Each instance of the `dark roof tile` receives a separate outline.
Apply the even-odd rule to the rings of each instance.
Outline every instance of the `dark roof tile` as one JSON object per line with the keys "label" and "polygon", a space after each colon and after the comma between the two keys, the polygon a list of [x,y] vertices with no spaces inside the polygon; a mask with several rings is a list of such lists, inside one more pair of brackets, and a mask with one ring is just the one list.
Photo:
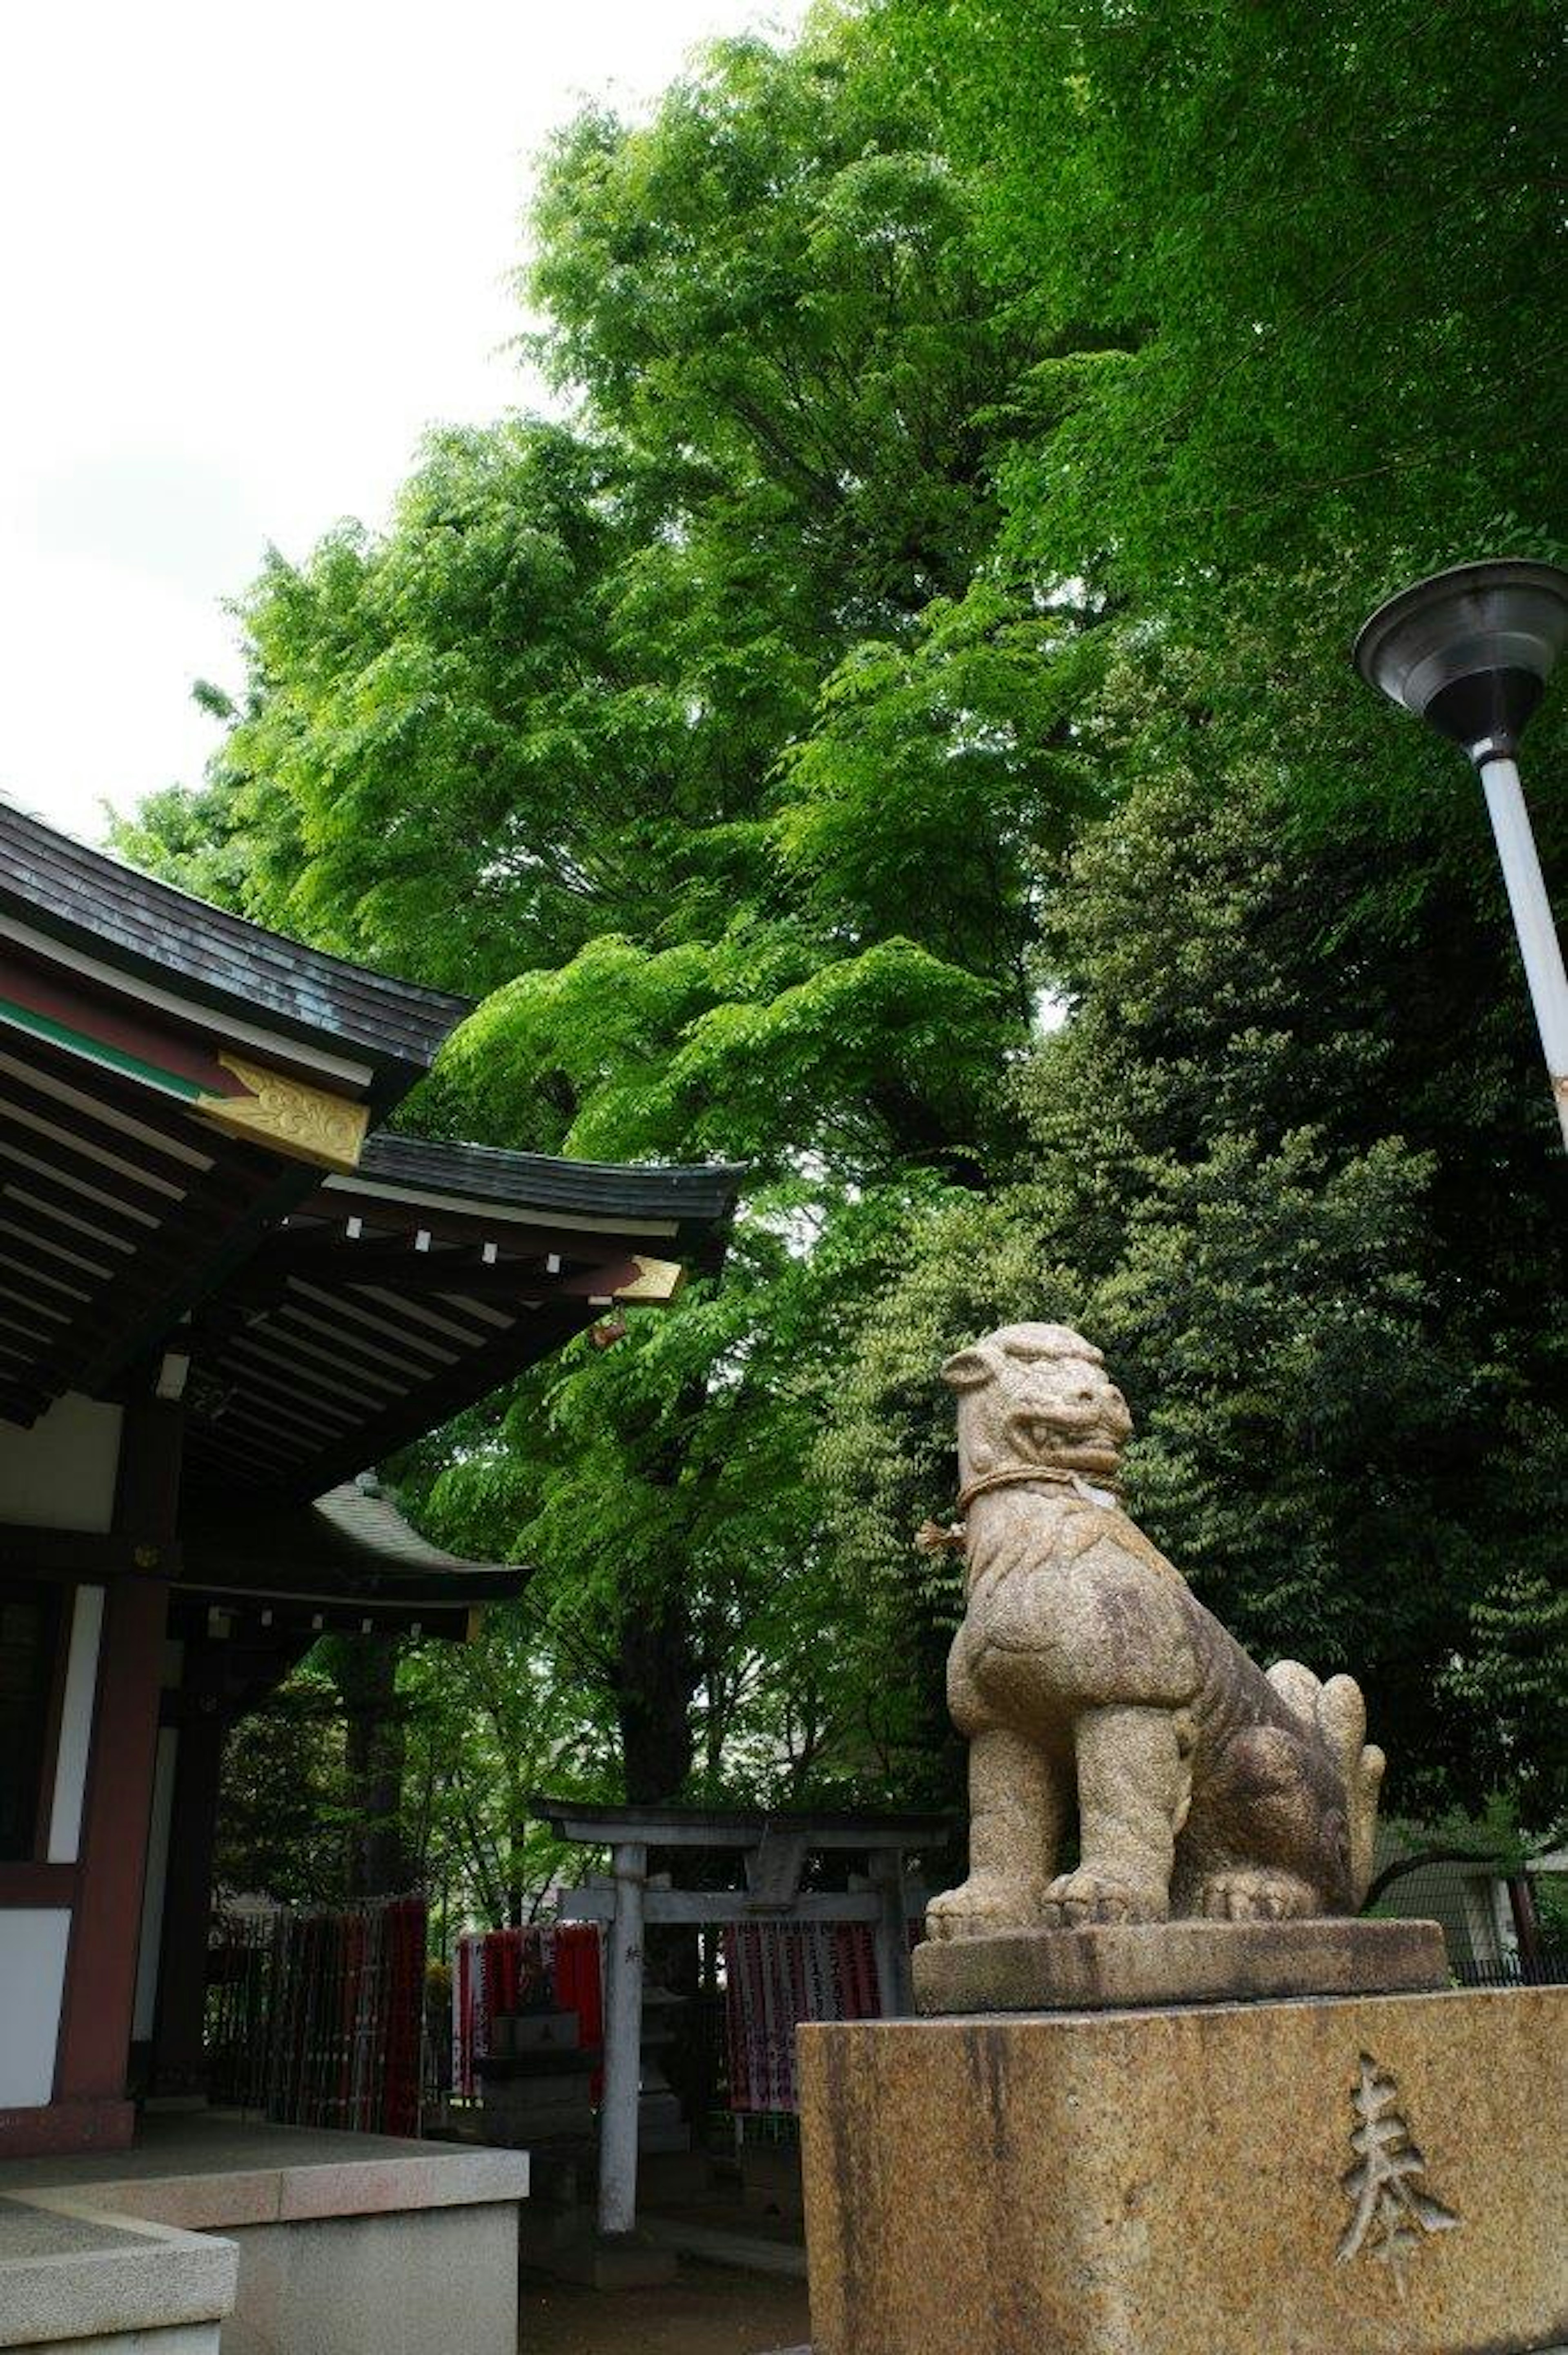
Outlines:
{"label": "dark roof tile", "polygon": [[0,798],[0,911],[137,976],[184,985],[205,1005],[273,1019],[291,1036],[359,1050],[374,1063],[422,1071],[471,1007],[471,1000],[408,983],[317,951],[233,914],[72,839]]}
{"label": "dark roof tile", "polygon": [[[610,1218],[655,1218],[705,1227],[729,1219],[745,1169],[743,1165],[616,1165],[416,1138],[381,1132],[367,1137],[356,1177],[419,1194],[464,1195],[478,1202]],[[352,1190],[355,1178],[342,1178],[342,1188]]]}

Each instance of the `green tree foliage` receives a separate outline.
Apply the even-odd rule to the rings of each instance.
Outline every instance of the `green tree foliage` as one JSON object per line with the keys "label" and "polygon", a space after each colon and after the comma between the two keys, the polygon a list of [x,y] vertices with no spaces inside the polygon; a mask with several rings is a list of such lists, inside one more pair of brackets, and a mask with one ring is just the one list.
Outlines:
{"label": "green tree foliage", "polygon": [[968,591],[995,527],[989,453],[1012,428],[1001,399],[1017,356],[978,297],[965,195],[891,77],[835,35],[780,55],[756,42],[722,47],[641,130],[590,115],[565,133],[545,171],[531,293],[547,308],[546,358],[583,404],[571,426],[515,425],[438,441],[384,538],[340,531],[300,571],[273,561],[245,603],[251,688],[202,802],[149,805],[126,847],[344,952],[493,994],[453,1047],[419,1116],[435,1128],[590,1155],[744,1157],[752,1167],[748,1218],[726,1280],[600,1357],[583,1344],[405,1468],[433,1524],[480,1553],[545,1561],[535,1605],[588,1717],[607,1710],[629,1789],[896,1786],[902,1700],[853,1665],[865,1615],[832,1582],[806,1462],[852,1325],[914,1207],[939,1183],[979,1184],[1017,1134],[1001,1076],[1025,1035],[1033,856],[1060,842],[1080,790],[1051,672],[1071,627]]}
{"label": "green tree foliage", "polygon": [[[1036,1178],[955,1282],[954,1324],[976,1312],[974,1271],[1001,1255],[990,1305],[1023,1313],[1025,1251],[1118,1358],[1146,1415],[1137,1487],[1171,1547],[1261,1649],[1309,1648],[1368,1673],[1408,1805],[1510,1788],[1543,1822],[1568,1799],[1568,1676],[1560,1543],[1565,1361],[1558,1165],[1531,1019],[1478,794],[1453,752],[1371,702],[1343,655],[1369,604],[1423,569],[1489,551],[1564,556],[1568,501],[1559,464],[1565,30],[1553,9],[1132,5],[1034,0],[1003,16],[970,1],[885,0],[867,31],[934,103],[976,207],[975,242],[989,285],[1024,306],[1044,343],[1087,315],[1114,331],[1093,366],[1046,348],[1015,397],[1033,420],[1001,458],[996,570],[1025,594],[1066,581],[1096,596],[1118,654],[1076,741],[1112,772],[1113,812],[1044,883],[1039,976],[1073,1011],[1022,1075]],[[1560,698],[1531,738],[1531,777],[1549,873],[1568,856],[1568,728]],[[909,1278],[929,1305],[938,1269]]]}
{"label": "green tree foliage", "polygon": [[[454,1677],[406,1668],[415,1849],[456,1859],[493,1914],[538,1882],[502,1752],[631,1794],[928,1796],[945,1787],[937,1668],[953,1593],[910,1552],[912,1529],[950,1493],[942,1352],[1000,1315],[1072,1315],[1107,1348],[1140,1415],[1133,1486],[1152,1529],[1251,1642],[1364,1674],[1405,1808],[1478,1803],[1495,1784],[1544,1821],[1568,1780],[1568,1641],[1557,1543],[1566,1440],[1554,1135],[1478,800],[1458,760],[1368,698],[1344,651],[1372,600],[1429,563],[1568,546],[1560,432],[1563,25],[1543,1],[1412,12],[1388,1],[872,1],[815,20],[793,48],[722,44],[638,126],[593,108],[562,132],[544,166],[524,289],[568,417],[437,437],[384,536],[339,530],[299,570],[271,560],[243,604],[251,679],[204,794],[157,798],[121,837],[133,856],[333,948],[484,996],[414,1114],[430,1131],[601,1156],[745,1158],[752,1174],[729,1269],[601,1355],[583,1341],[397,1467],[429,1526],[475,1554],[542,1562],[520,1616]],[[1559,700],[1531,738],[1548,868],[1568,858],[1568,727]],[[491,1705],[510,1678],[538,1688],[565,1744]],[[484,1784],[446,1807],[462,1728]]]}
{"label": "green tree foliage", "polygon": [[221,1897],[263,1895],[306,1904],[329,1903],[344,1896],[351,1880],[348,1853],[355,1833],[346,1819],[343,1725],[329,1680],[315,1664],[308,1663],[258,1710],[237,1721],[225,1743],[214,1864],[214,1887]]}
{"label": "green tree foliage", "polygon": [[1563,485],[1555,454],[1563,427],[1561,190],[1568,155],[1568,27],[1552,0],[1413,7],[1402,0],[1017,0],[1003,12],[976,0],[885,0],[872,26],[906,77],[933,94],[951,155],[975,188],[981,262],[997,287],[1018,287],[1040,333],[1087,317],[1112,323],[1128,351],[1088,375],[1046,363],[1034,397],[1064,427],[1022,448],[1011,506],[1013,533],[1054,559],[1068,539],[1138,592],[1155,576],[1167,597],[1224,584],[1247,565],[1351,567],[1357,600],[1381,568],[1452,558],[1455,538],[1508,510],[1535,531],[1562,533]]}

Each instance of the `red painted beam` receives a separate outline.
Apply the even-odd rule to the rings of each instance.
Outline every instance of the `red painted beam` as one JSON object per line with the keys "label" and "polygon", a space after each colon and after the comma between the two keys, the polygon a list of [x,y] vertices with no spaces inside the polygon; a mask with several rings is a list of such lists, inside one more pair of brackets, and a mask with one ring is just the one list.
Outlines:
{"label": "red painted beam", "polygon": [[140,1077],[187,1098],[197,1092],[226,1097],[246,1093],[243,1082],[218,1062],[214,1047],[152,1016],[150,1009],[117,1003],[10,951],[0,949],[0,1000],[50,1025],[59,1045],[80,1041],[80,1051],[103,1050]]}
{"label": "red painted beam", "polygon": [[[0,1865],[0,1912],[12,1909],[68,1908],[73,1903],[77,1889],[77,1868],[71,1864],[53,1864],[46,1862],[23,1862]],[[52,1761],[49,1782],[52,1791]]]}
{"label": "red painted beam", "polygon": [[[108,1585],[100,1673],[54,2092],[58,2103],[123,2103],[132,2018],[169,1596],[169,1580],[148,1568],[120,1576]],[[152,1557],[172,1543],[176,1527],[183,1416],[177,1406],[143,1398],[127,1406],[123,1421],[114,1530]]]}

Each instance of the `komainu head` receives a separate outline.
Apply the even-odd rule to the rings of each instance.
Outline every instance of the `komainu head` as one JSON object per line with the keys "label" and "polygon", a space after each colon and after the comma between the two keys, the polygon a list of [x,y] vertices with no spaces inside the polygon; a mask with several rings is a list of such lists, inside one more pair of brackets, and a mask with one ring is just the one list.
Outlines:
{"label": "komainu head", "polygon": [[955,1354],[942,1368],[944,1378],[959,1394],[959,1433],[961,1483],[965,1488],[995,1474],[1037,1465],[1043,1469],[1076,1472],[1091,1478],[1113,1478],[1132,1423],[1125,1401],[1104,1369],[1102,1352],[1078,1334],[1063,1325],[1025,1323],[1005,1327]]}

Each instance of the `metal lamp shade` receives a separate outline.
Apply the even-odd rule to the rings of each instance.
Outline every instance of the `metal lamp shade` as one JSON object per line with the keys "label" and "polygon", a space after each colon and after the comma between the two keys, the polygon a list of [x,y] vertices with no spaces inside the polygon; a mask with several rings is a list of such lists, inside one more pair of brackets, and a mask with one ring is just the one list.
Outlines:
{"label": "metal lamp shade", "polygon": [[1568,640],[1568,570],[1526,559],[1464,563],[1421,581],[1385,602],[1361,627],[1352,653],[1357,669],[1368,682],[1475,755],[1481,748],[1510,754],[1540,700],[1552,669]]}

